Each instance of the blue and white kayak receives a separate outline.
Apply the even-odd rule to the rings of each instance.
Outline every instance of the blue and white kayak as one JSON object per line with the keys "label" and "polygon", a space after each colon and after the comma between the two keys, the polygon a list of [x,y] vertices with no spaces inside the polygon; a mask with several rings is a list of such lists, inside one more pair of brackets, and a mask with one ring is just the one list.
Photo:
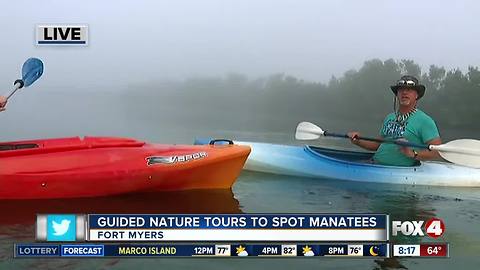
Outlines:
{"label": "blue and white kayak", "polygon": [[[305,177],[355,181],[399,184],[441,186],[476,187],[480,187],[480,169],[471,168],[450,163],[430,161],[420,163],[416,166],[408,167],[379,165],[368,162],[374,153],[342,150],[311,146],[292,146],[264,143],[235,141],[234,144],[250,146],[252,150],[244,167],[245,170],[285,175]],[[195,144],[204,144],[210,142],[207,140],[196,140]]]}

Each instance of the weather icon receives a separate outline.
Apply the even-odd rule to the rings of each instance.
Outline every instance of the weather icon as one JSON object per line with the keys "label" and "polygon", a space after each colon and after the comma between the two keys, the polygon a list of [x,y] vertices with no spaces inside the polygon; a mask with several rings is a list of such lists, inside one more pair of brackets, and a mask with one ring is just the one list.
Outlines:
{"label": "weather icon", "polygon": [[242,245],[240,245],[240,246],[236,248],[237,257],[238,256],[242,256],[240,257],[248,256],[248,253]]}
{"label": "weather icon", "polygon": [[377,246],[371,246],[369,250],[370,255],[374,256],[378,256],[380,251],[379,247]]}
{"label": "weather icon", "polygon": [[304,256],[311,257],[309,256],[313,256],[315,255],[311,248],[312,247],[309,247],[308,245],[302,248],[303,250],[303,251]]}

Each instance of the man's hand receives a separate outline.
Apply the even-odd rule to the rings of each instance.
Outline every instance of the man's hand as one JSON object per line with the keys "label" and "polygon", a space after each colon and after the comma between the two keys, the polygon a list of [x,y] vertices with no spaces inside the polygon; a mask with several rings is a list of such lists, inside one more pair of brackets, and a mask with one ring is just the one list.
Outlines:
{"label": "man's hand", "polygon": [[6,110],[7,98],[3,96],[0,96],[0,112],[3,111],[5,111]]}
{"label": "man's hand", "polygon": [[352,143],[358,145],[359,143],[358,137],[360,137],[360,133],[355,131],[352,131],[347,134],[349,137]]}
{"label": "man's hand", "polygon": [[[360,147],[370,151],[375,151],[379,148],[380,144],[381,143],[364,140],[359,139],[361,135],[360,134],[360,133],[356,131],[352,131],[347,134],[351,141],[351,143],[352,143]],[[378,139],[381,140],[381,138]]]}
{"label": "man's hand", "polygon": [[409,147],[407,147],[401,146],[400,149],[401,152],[406,156],[410,158],[415,158],[415,153],[413,149]]}
{"label": "man's hand", "polygon": [[[414,150],[410,147],[406,146],[399,146],[400,152],[406,156],[407,157],[411,158],[415,158],[415,154]],[[404,139],[400,139],[396,141],[408,142],[408,140]]]}

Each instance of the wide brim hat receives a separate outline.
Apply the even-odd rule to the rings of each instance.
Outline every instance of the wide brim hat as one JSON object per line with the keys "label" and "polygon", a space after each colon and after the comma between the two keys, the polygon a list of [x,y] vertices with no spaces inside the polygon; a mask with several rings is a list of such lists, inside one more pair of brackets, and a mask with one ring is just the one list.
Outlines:
{"label": "wide brim hat", "polygon": [[398,91],[398,90],[402,88],[406,88],[413,89],[417,91],[418,96],[417,100],[423,97],[425,93],[426,87],[418,82],[418,79],[413,76],[407,75],[406,76],[402,76],[400,80],[398,80],[396,85],[393,85],[390,87],[392,91],[396,96]]}

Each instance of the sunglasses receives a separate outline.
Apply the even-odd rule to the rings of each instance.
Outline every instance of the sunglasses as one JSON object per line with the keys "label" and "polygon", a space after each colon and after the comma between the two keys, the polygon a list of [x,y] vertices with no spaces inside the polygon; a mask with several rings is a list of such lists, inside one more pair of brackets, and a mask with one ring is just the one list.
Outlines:
{"label": "sunglasses", "polygon": [[414,86],[417,84],[412,80],[399,80],[397,83],[397,85],[402,86]]}

